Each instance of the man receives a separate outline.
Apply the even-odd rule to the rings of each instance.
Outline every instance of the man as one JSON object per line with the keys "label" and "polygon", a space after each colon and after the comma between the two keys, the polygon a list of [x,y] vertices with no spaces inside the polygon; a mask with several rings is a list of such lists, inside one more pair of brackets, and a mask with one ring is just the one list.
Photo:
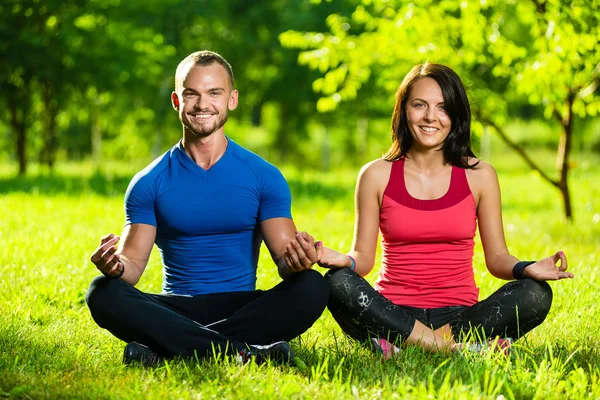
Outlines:
{"label": "man", "polygon": [[[310,236],[298,236],[291,215],[291,194],[283,176],[274,166],[229,139],[223,131],[229,112],[237,107],[238,97],[230,64],[223,57],[211,51],[200,51],[187,56],[178,66],[171,100],[183,126],[183,139],[133,178],[125,196],[126,223],[121,237],[110,234],[102,238],[100,246],[92,253],[91,260],[103,274],[92,282],[85,299],[95,321],[126,343],[124,361],[152,365],[162,358],[181,357],[206,357],[216,352],[259,361],[269,358],[277,362],[288,362],[292,357],[292,350],[286,342],[307,330],[322,313],[327,303],[328,288],[322,276],[311,268],[316,259],[313,240]],[[146,294],[134,288],[145,270],[154,242],[160,248],[164,268],[163,294]],[[258,250],[263,239],[284,281],[267,291],[255,290]],[[308,238],[310,251],[304,252],[293,239],[304,241]]]}

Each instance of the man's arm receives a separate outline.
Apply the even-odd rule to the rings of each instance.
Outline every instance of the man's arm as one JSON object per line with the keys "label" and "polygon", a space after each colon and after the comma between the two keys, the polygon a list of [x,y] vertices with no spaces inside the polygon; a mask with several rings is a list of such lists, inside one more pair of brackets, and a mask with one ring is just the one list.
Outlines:
{"label": "man's arm", "polygon": [[298,243],[296,239],[296,228],[292,219],[288,218],[273,218],[265,220],[261,224],[261,229],[264,241],[270,253],[273,260],[277,265],[279,274],[282,279],[286,279],[295,273],[311,268],[317,259],[316,252],[314,245],[314,240],[310,235],[306,235],[311,244],[307,250],[304,250]]}
{"label": "man's arm", "polygon": [[[109,277],[115,277],[120,276],[120,279],[132,285],[137,284],[146,267],[156,236],[156,227],[145,224],[130,224],[125,227],[121,237],[110,234],[102,238],[100,246],[94,252],[91,257],[91,260],[102,273]],[[117,251],[116,244],[120,240],[119,248]]]}

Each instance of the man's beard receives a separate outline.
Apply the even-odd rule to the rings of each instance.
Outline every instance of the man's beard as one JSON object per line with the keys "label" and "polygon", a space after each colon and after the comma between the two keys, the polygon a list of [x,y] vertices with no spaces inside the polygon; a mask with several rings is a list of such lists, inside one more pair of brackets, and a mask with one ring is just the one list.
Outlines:
{"label": "man's beard", "polygon": [[228,113],[226,112],[223,118],[219,119],[211,126],[204,124],[194,125],[190,122],[184,123],[185,127],[197,137],[207,137],[224,126],[228,119]]}

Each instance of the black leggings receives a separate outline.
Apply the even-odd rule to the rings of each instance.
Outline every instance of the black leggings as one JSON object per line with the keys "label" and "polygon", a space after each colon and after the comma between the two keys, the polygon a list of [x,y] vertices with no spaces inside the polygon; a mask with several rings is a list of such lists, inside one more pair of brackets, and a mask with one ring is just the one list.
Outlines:
{"label": "black leggings", "polygon": [[317,271],[307,270],[296,274],[267,291],[258,290],[254,291],[219,293],[195,296],[184,296],[145,293],[120,280],[111,280],[102,276],[94,279],[86,296],[86,301],[95,321],[125,343],[134,341],[144,344],[163,357],[181,356],[185,357],[210,356],[214,347],[217,351],[232,354],[246,348],[246,344],[263,345],[282,340],[290,340],[304,332],[319,318],[327,305],[328,289],[324,279]]}
{"label": "black leggings", "polygon": [[486,299],[471,306],[455,306],[425,309],[406,306],[396,305],[374,289],[366,280],[347,268],[330,270],[325,276],[330,289],[328,308],[346,335],[363,342],[371,337],[387,338],[393,342],[405,341],[410,334],[417,320],[435,330],[449,323],[455,341],[492,339],[496,337],[509,337],[516,340],[543,322],[549,312],[552,301],[552,292],[548,283],[529,279],[508,282]]}

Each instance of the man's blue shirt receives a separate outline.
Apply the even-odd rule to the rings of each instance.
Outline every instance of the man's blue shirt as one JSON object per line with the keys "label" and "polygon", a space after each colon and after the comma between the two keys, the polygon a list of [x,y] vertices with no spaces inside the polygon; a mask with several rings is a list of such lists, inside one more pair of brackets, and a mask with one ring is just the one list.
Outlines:
{"label": "man's blue shirt", "polygon": [[156,244],[160,251],[164,267],[163,292],[183,295],[194,295],[211,293],[254,290],[259,249],[261,244],[260,223],[268,219],[280,217],[291,218],[291,194],[285,179],[278,169],[255,154],[243,148],[229,139],[227,148],[223,156],[208,170],[202,169],[186,154],[180,142],[135,176],[129,186],[125,196],[126,224],[147,224],[157,227]]}

